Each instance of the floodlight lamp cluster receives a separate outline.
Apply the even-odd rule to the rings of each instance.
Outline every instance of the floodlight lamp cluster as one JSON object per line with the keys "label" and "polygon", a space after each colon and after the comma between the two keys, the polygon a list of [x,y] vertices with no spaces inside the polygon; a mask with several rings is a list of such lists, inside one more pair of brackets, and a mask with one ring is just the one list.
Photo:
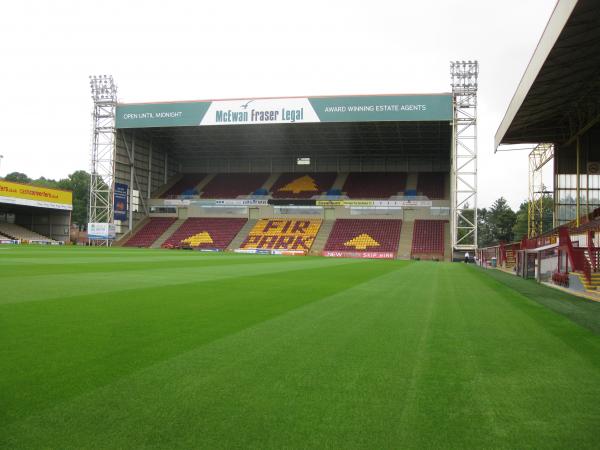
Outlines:
{"label": "floodlight lamp cluster", "polygon": [[93,75],[89,76],[90,82],[90,86],[92,94],[92,99],[95,101],[116,101],[116,97],[117,89],[113,79],[112,75]]}
{"label": "floodlight lamp cluster", "polygon": [[450,72],[452,80],[452,88],[466,88],[477,89],[478,71],[478,61],[472,61],[470,60],[466,61],[454,61],[450,62]]}

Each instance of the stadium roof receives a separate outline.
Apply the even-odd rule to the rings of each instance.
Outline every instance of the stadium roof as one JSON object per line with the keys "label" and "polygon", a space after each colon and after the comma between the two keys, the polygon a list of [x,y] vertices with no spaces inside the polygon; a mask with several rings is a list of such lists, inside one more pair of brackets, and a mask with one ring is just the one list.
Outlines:
{"label": "stadium roof", "polygon": [[367,155],[371,157],[397,155],[439,156],[444,155],[449,157],[452,128],[447,122],[383,122],[275,124],[257,127],[244,125],[198,127],[168,127],[151,129],[152,140],[165,148],[181,160],[190,161],[196,156],[209,157],[239,157],[259,154],[266,157],[287,155],[304,156],[354,156]]}
{"label": "stadium roof", "polygon": [[405,155],[434,156],[449,155],[451,140],[451,122],[453,118],[452,93],[435,94],[340,96],[236,99],[181,102],[125,104],[117,105],[117,129],[144,129],[152,135],[152,140],[182,160],[193,161],[194,157],[223,157],[262,156],[268,157],[283,156],[374,156]]}
{"label": "stadium roof", "polygon": [[559,144],[568,142],[600,120],[600,2],[596,0],[559,0],[526,69],[495,136],[495,148],[502,144],[536,143],[545,142]]}
{"label": "stadium roof", "polygon": [[333,96],[311,97],[259,98],[156,103],[118,104],[116,114],[116,128],[178,127],[185,126],[193,127],[219,125],[260,125],[327,122],[417,121],[451,121],[453,117],[452,94],[380,95]]}

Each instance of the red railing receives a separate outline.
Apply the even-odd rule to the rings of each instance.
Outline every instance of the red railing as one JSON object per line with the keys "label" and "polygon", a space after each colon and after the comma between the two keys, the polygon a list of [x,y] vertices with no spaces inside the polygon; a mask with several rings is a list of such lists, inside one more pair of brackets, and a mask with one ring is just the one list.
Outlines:
{"label": "red railing", "polygon": [[558,234],[552,233],[553,234],[544,235],[532,238],[524,238],[521,242],[521,249],[533,249],[549,245],[556,244],[558,240]]}
{"label": "red railing", "polygon": [[564,287],[569,287],[569,278],[568,273],[564,272],[557,272],[559,271],[552,273],[552,279],[554,283]]}
{"label": "red railing", "polygon": [[594,272],[598,271],[598,250],[594,246],[594,230],[588,230],[587,235],[587,247],[589,255],[589,258],[591,262],[591,267]]}
{"label": "red railing", "polygon": [[574,271],[578,271],[583,273],[589,283],[591,280],[591,275],[592,269],[585,255],[585,248],[574,247],[570,238],[568,227],[561,227],[559,230],[559,249],[566,252],[572,267]]}

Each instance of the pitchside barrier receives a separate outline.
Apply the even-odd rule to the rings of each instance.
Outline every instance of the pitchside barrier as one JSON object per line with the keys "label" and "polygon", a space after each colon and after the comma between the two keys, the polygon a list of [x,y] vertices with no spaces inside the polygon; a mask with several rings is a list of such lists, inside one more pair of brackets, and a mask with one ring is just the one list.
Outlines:
{"label": "pitchside barrier", "polygon": [[292,256],[304,256],[307,254],[305,251],[297,250],[269,249],[245,248],[234,249],[234,253],[255,254],[277,255]]}
{"label": "pitchside barrier", "polygon": [[394,259],[396,255],[392,252],[357,252],[335,251],[323,251],[321,256],[330,257],[358,258],[379,259]]}
{"label": "pitchside barrier", "polygon": [[12,239],[0,239],[0,244],[20,244],[21,242],[20,240]]}

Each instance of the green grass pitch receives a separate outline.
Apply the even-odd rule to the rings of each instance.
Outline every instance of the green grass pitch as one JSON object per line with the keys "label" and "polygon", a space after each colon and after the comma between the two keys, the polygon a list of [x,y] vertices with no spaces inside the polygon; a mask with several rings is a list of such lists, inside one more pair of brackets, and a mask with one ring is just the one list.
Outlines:
{"label": "green grass pitch", "polygon": [[129,249],[2,247],[0,251],[0,448],[110,449],[157,448],[337,448],[341,449],[596,448],[600,446],[600,304],[575,298],[532,282],[462,264],[264,256]]}

